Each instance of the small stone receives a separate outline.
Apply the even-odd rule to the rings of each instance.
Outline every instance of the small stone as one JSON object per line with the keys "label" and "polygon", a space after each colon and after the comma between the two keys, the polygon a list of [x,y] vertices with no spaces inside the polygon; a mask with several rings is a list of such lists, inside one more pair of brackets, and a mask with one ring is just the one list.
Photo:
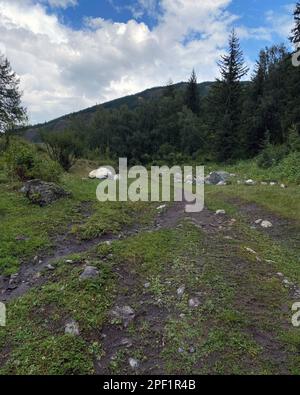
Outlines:
{"label": "small stone", "polygon": [[80,333],[78,323],[72,319],[71,319],[66,323],[65,328],[65,334],[69,334],[75,336],[79,336]]}
{"label": "small stone", "polygon": [[218,215],[225,215],[226,213],[226,211],[222,209],[218,210],[217,210],[215,214]]}
{"label": "small stone", "polygon": [[74,263],[73,262],[72,260],[66,260],[65,263],[70,264]]}
{"label": "small stone", "polygon": [[224,181],[220,181],[217,185],[218,186],[225,186],[228,184]]}
{"label": "small stone", "polygon": [[273,224],[269,221],[265,220],[261,222],[261,225],[262,227],[267,229],[268,228],[274,227],[273,226]]}
{"label": "small stone", "polygon": [[133,344],[131,340],[127,338],[123,338],[122,340],[121,338],[120,345],[121,346],[128,348],[132,347]]}
{"label": "small stone", "polygon": [[189,307],[194,308],[196,308],[200,306],[200,302],[199,298],[191,298],[189,301]]}
{"label": "small stone", "polygon": [[150,282],[148,282],[144,284],[144,288],[148,289],[151,285]]}
{"label": "small stone", "polygon": [[256,251],[255,251],[252,249],[248,247],[245,247],[246,251],[252,254],[256,255],[257,254]]}
{"label": "small stone", "polygon": [[181,287],[177,289],[177,295],[180,297],[182,297],[185,291],[185,286],[184,285],[182,286]]}
{"label": "small stone", "polygon": [[51,271],[55,270],[55,267],[50,264],[49,263],[46,267],[47,269]]}
{"label": "small stone", "polygon": [[99,271],[96,267],[92,266],[86,266],[86,267],[83,272],[80,276],[80,280],[92,279],[93,278],[97,277],[99,275]]}
{"label": "small stone", "polygon": [[133,309],[129,306],[125,306],[121,307],[117,306],[111,313],[113,317],[114,317],[122,321],[125,328],[126,327],[127,327],[131,321],[135,318],[135,313]]}
{"label": "small stone", "polygon": [[195,351],[196,351],[194,347],[190,347],[189,352],[191,353],[195,353]]}
{"label": "small stone", "polygon": [[249,179],[245,181],[245,185],[250,186],[254,186],[256,184],[254,180],[250,179]]}
{"label": "small stone", "polygon": [[266,182],[261,182],[261,185],[265,186],[269,184]]}
{"label": "small stone", "polygon": [[283,279],[284,275],[284,274],[280,272],[278,273],[277,274],[278,277],[282,277]]}
{"label": "small stone", "polygon": [[255,221],[255,225],[256,223],[258,225],[262,223],[263,219],[259,219]]}
{"label": "small stone", "polygon": [[182,313],[178,316],[182,319],[185,318],[186,315],[183,313]]}
{"label": "small stone", "polygon": [[288,187],[284,184],[282,184],[279,186],[283,189],[286,189]]}
{"label": "small stone", "polygon": [[129,360],[128,361],[132,369],[137,369],[139,366],[139,361],[133,358],[129,358]]}
{"label": "small stone", "polygon": [[278,184],[275,182],[270,182],[270,186],[274,186]]}
{"label": "small stone", "polygon": [[157,208],[158,211],[162,210],[166,208],[166,205],[162,205],[158,207]]}
{"label": "small stone", "polygon": [[178,352],[180,353],[184,353],[184,349],[182,348],[178,348]]}

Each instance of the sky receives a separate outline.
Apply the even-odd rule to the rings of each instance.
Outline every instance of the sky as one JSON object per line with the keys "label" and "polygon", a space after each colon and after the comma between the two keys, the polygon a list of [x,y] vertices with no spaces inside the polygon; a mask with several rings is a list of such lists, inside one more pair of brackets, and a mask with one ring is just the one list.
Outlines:
{"label": "sky", "polygon": [[22,0],[0,0],[0,52],[9,59],[20,80],[24,104],[27,108],[31,124],[44,122],[75,111],[156,86],[165,85],[171,78],[173,82],[187,81],[194,67],[199,81],[215,80],[218,75],[217,60],[226,51],[229,31],[234,27],[240,38],[246,62],[252,70],[259,50],[272,44],[284,42],[288,45],[287,38],[293,25],[292,11],[296,3],[289,0]]}

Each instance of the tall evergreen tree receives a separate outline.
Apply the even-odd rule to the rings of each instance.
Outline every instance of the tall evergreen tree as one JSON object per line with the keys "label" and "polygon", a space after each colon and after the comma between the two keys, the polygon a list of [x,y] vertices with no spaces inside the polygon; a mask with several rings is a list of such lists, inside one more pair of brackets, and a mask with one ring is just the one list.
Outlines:
{"label": "tall evergreen tree", "polygon": [[245,65],[242,50],[241,52],[239,40],[234,30],[233,30],[229,37],[229,47],[228,54],[222,56],[218,64],[220,68],[221,79],[218,79],[212,93],[212,100],[211,105],[219,111],[214,121],[217,159],[223,161],[232,159],[240,154],[241,146],[240,125],[241,119],[243,87],[240,81],[247,73],[249,69]]}
{"label": "tall evergreen tree", "polygon": [[14,127],[26,120],[26,113],[25,109],[21,105],[21,94],[19,90],[19,81],[15,73],[13,72],[9,62],[5,57],[0,54],[0,132],[2,133],[6,132],[10,130]]}
{"label": "tall evergreen tree", "polygon": [[300,46],[300,2],[297,2],[294,12],[294,17],[295,25],[293,29],[292,30],[292,36],[290,37],[290,41],[294,44],[299,44]]}
{"label": "tall evergreen tree", "polygon": [[186,91],[185,103],[188,108],[195,114],[199,114],[200,108],[200,99],[197,81],[197,77],[194,68],[191,75],[191,76],[188,82],[188,85]]}

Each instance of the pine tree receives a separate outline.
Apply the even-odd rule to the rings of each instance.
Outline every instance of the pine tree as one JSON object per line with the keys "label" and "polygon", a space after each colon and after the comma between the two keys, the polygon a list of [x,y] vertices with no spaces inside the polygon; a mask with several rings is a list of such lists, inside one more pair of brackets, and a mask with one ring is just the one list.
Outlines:
{"label": "pine tree", "polygon": [[292,37],[291,35],[290,40],[294,45],[299,44],[300,46],[300,2],[297,2],[294,12],[294,17],[295,25],[291,32],[292,33]]}
{"label": "pine tree", "polygon": [[175,94],[175,89],[174,84],[171,78],[167,83],[164,91],[164,95],[165,97],[174,98]]}
{"label": "pine tree", "polygon": [[243,88],[240,80],[247,74],[249,69],[245,66],[244,61],[243,54],[240,48],[239,40],[233,29],[229,37],[229,49],[228,54],[221,57],[221,60],[218,64],[220,68],[221,78],[217,82],[213,91],[212,96],[213,105],[218,113],[215,124],[216,132],[216,147],[218,160],[223,161],[232,159],[240,154],[241,148],[241,142],[239,132],[241,123],[242,101]]}
{"label": "pine tree", "polygon": [[189,80],[186,92],[185,101],[186,106],[195,114],[199,114],[200,108],[200,100],[196,74],[194,68],[191,75],[191,76]]}
{"label": "pine tree", "polygon": [[26,120],[26,111],[21,105],[21,94],[19,90],[19,80],[16,75],[12,70],[11,66],[9,62],[5,57],[0,54],[0,133],[6,132],[12,129],[20,124]]}

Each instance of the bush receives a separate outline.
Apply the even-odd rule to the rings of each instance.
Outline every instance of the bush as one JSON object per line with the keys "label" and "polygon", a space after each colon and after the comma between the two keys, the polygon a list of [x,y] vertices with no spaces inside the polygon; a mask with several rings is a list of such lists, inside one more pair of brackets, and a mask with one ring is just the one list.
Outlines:
{"label": "bush", "polygon": [[260,153],[257,159],[257,163],[260,168],[267,169],[277,165],[288,153],[288,149],[287,146],[283,145],[276,145],[268,144],[264,150]]}
{"label": "bush", "polygon": [[300,183],[300,152],[296,152],[290,154],[280,162],[280,164],[274,169],[274,173],[278,173],[279,177],[278,178],[294,183]]}
{"label": "bush", "polygon": [[62,174],[62,170],[58,163],[50,159],[46,156],[38,153],[36,147],[24,141],[15,139],[11,141],[10,145],[4,155],[4,160],[10,177],[15,178],[21,181],[24,181],[36,178],[46,181],[50,181],[55,182],[59,181],[60,175]]}

